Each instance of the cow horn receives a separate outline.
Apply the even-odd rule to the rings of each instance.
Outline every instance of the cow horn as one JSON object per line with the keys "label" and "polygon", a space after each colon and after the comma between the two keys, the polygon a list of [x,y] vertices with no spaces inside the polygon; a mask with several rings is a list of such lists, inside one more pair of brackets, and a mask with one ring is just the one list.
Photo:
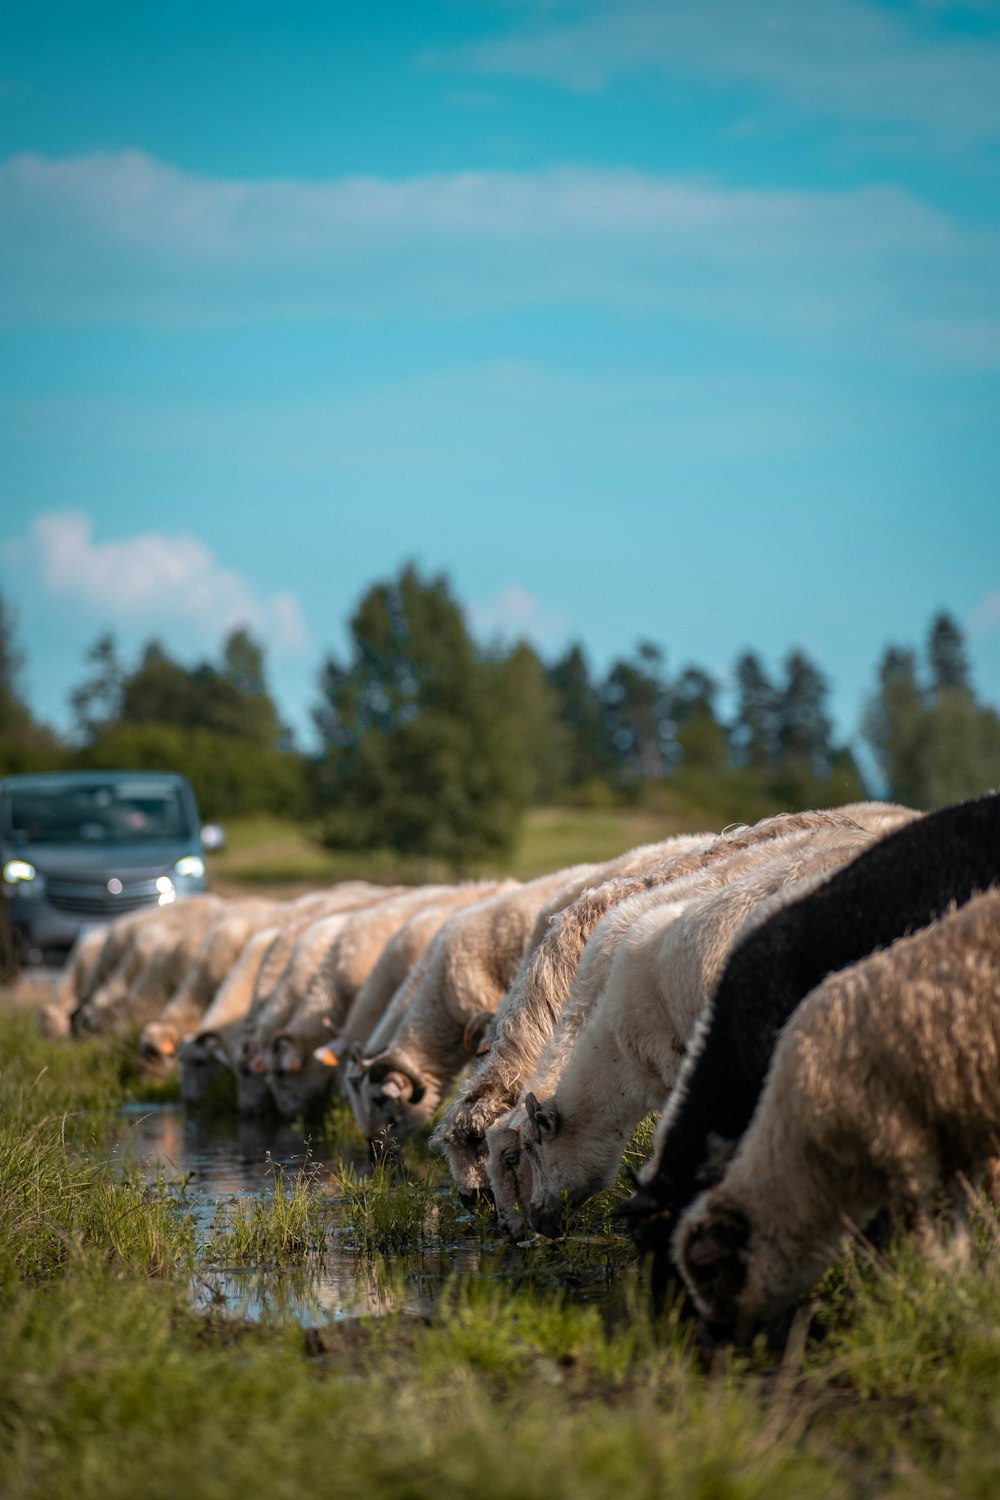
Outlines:
{"label": "cow horn", "polygon": [[412,1079],[397,1069],[391,1069],[380,1081],[381,1091],[386,1097],[400,1099],[407,1103],[411,1099],[414,1091],[414,1083]]}

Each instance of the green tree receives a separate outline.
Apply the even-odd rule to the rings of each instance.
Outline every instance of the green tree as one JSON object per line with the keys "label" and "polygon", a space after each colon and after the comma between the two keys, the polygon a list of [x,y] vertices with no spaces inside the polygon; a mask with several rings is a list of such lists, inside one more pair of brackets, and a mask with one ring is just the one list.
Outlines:
{"label": "green tree", "polygon": [[993,709],[978,705],[970,693],[952,689],[941,693],[925,713],[919,742],[918,761],[920,776],[918,805],[934,808],[982,794],[996,787],[1000,781],[1000,720]]}
{"label": "green tree", "polygon": [[89,744],[74,752],[73,764],[80,769],[117,769],[122,767],[179,772],[187,776],[194,787],[202,817],[211,819],[265,812],[288,818],[305,817],[311,806],[310,766],[303,756],[257,746],[248,741],[200,727],[191,729],[160,721],[136,724],[122,723],[110,727]]}
{"label": "green tree", "polygon": [[779,695],[755,652],[747,651],[736,661],[734,673],[737,691],[737,708],[730,735],[737,765],[760,770],[774,765],[778,759],[780,706]]}
{"label": "green tree", "polygon": [[963,634],[952,616],[946,612],[941,612],[932,620],[927,645],[931,690],[935,695],[948,691],[963,691],[971,696],[972,692],[966,646]]}
{"label": "green tree", "polygon": [[664,656],[662,648],[644,640],[638,644],[634,658],[614,662],[602,689],[605,725],[615,756],[618,779],[627,785],[660,779],[667,771],[674,735],[670,689],[664,674]]}
{"label": "green tree", "polygon": [[866,709],[863,731],[891,795],[913,806],[930,809],[981,794],[1000,783],[1000,719],[993,708],[978,703],[970,678],[964,637],[953,619],[943,612],[932,621],[926,644],[927,678],[922,685],[914,653],[890,646],[880,664],[878,689]]}
{"label": "green tree", "polygon": [[801,650],[793,650],[785,661],[785,683],[779,694],[777,706],[777,744],[779,760],[786,765],[797,764],[819,779],[828,775],[830,770],[832,724],[826,712],[826,702],[829,690],[824,676]]}
{"label": "green tree", "polygon": [[722,776],[729,770],[730,748],[727,733],[716,714],[717,682],[701,668],[690,666],[683,671],[673,688],[673,715],[675,727],[676,756],[682,770],[698,770]]}
{"label": "green tree", "polygon": [[345,666],[330,658],[322,675],[323,700],[314,718],[326,744],[321,786],[329,805],[325,841],[338,848],[390,848],[401,854],[441,858],[456,868],[510,847],[526,792],[517,734],[508,717],[494,666],[483,661],[469,636],[463,617],[443,577],[425,580],[409,565],[396,580],[369,589],[351,622],[351,659]]}
{"label": "green tree", "polygon": [[873,752],[882,779],[892,796],[907,805],[925,806],[921,744],[925,729],[926,708],[918,681],[916,660],[914,652],[891,646],[884,653],[878,668],[879,688],[865,709],[861,733]]}
{"label": "green tree", "polygon": [[170,724],[190,730],[201,728],[256,744],[262,748],[275,748],[281,737],[281,727],[273,702],[264,688],[262,651],[244,631],[235,632],[226,641],[221,671],[206,661],[190,669],[172,658],[156,640],[148,643],[138,668],[122,681],[120,722],[130,724]]}
{"label": "green tree", "polygon": [[565,730],[566,758],[563,785],[574,788],[605,781],[615,768],[615,753],[606,722],[599,692],[592,679],[585,653],[579,644],[574,644],[548,670],[549,681],[555,693],[559,719]]}
{"label": "green tree", "polygon": [[263,650],[244,627],[238,627],[230,632],[223,642],[222,661],[223,674],[242,694],[259,695],[266,692]]}
{"label": "green tree", "polygon": [[76,738],[83,743],[91,742],[118,721],[121,715],[123,686],[125,675],[113,634],[109,631],[99,636],[86,652],[85,659],[92,669],[90,676],[70,693],[70,704],[73,714]]}
{"label": "green tree", "polygon": [[17,640],[17,618],[15,610],[0,596],[0,774],[55,769],[61,760],[61,750],[55,737],[50,730],[36,721],[22,693],[21,678],[25,663],[25,656]]}
{"label": "green tree", "polygon": [[222,676],[237,692],[233,732],[262,746],[291,746],[291,733],[281,724],[274,702],[268,691],[263,648],[242,626],[230,632],[223,643]]}
{"label": "green tree", "polygon": [[111,635],[103,635],[87,653],[94,672],[71,696],[81,745],[74,755],[74,764],[84,768],[132,767],[182,772],[193,782],[204,817],[219,817],[258,812],[297,817],[308,813],[311,803],[311,768],[302,756],[281,749],[282,730],[266,685],[263,650],[245,630],[236,630],[225,639],[219,668],[207,662],[190,668],[172,659],[158,642],[149,642],[135,671],[124,672]]}
{"label": "green tree", "polygon": [[569,766],[571,755],[571,736],[559,713],[559,700],[542,661],[529,644],[520,641],[509,653],[490,665],[495,682],[498,705],[510,725],[515,763],[520,769],[522,780],[521,794],[527,803],[535,805],[553,800],[569,783]]}
{"label": "green tree", "polygon": [[21,694],[20,679],[26,659],[17,641],[17,616],[15,610],[0,595],[0,735],[7,737],[19,737],[30,736],[36,728],[32,715]]}

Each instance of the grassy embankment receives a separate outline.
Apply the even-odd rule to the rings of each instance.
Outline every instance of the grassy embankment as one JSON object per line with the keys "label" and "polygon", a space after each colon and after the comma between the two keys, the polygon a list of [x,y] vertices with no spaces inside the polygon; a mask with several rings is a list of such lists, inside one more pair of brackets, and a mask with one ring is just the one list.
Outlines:
{"label": "grassy embankment", "polygon": [[[863,795],[856,778],[836,775],[829,781],[779,791],[751,771],[732,771],[722,778],[706,771],[691,770],[647,791],[639,803],[617,803],[607,791],[608,805],[535,807],[526,812],[509,857],[472,865],[465,873],[470,876],[506,876],[527,879],[576,863],[604,861],[640,844],[682,833],[720,829],[798,807],[833,805]],[[404,860],[388,851],[338,855],[320,844],[320,824],[294,823],[267,815],[227,820],[228,849],[210,859],[215,886],[225,894],[251,885],[289,892],[350,877],[410,883],[453,878],[454,873],[438,861]]]}
{"label": "grassy embankment", "polygon": [[[137,1085],[124,1057],[97,1043],[43,1044],[28,1015],[0,1007],[0,1486],[5,1500],[130,1497],[320,1496],[421,1500],[459,1494],[481,1500],[688,1496],[717,1500],[796,1500],[861,1494],[915,1500],[942,1495],[993,1496],[1000,1485],[1000,1297],[996,1220],[983,1218],[974,1267],[950,1278],[931,1275],[901,1246],[876,1267],[853,1255],[828,1278],[816,1300],[826,1338],[790,1348],[779,1362],[759,1348],[749,1356],[717,1355],[709,1369],[684,1329],[671,1320],[655,1340],[641,1305],[608,1332],[594,1307],[575,1305],[545,1281],[467,1280],[432,1321],[396,1316],[305,1333],[294,1325],[235,1326],[189,1310],[189,1279],[199,1254],[180,1199],[113,1176],[93,1155],[120,1100]],[[322,1255],[324,1214],[315,1190],[302,1185],[224,1231],[212,1254],[285,1263]],[[382,1178],[367,1188],[355,1183],[358,1256],[421,1234],[421,1190]],[[423,1207],[440,1214],[442,1198],[424,1193]]]}
{"label": "grassy embankment", "polygon": [[[340,854],[324,849],[315,836],[317,830],[307,824],[298,824],[267,816],[233,819],[226,823],[227,848],[209,859],[214,886],[225,894],[248,886],[295,890],[351,877],[410,882],[452,878],[449,871],[434,862],[403,861],[387,852],[359,855]],[[679,814],[638,809],[541,808],[530,810],[510,858],[470,870],[469,875],[511,875],[525,880],[571,864],[609,859],[634,846],[707,826]]]}

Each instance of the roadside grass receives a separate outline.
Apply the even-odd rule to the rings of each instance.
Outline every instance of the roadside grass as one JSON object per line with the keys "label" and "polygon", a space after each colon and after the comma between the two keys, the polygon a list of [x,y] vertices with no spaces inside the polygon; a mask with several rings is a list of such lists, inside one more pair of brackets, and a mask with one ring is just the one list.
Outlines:
{"label": "roadside grass", "polygon": [[[648,791],[640,804],[618,802],[610,792],[600,805],[557,805],[527,809],[509,857],[472,864],[468,876],[511,876],[526,880],[577,863],[606,861],[635,846],[687,832],[717,831],[734,822],[750,821],[801,804],[792,797],[762,790],[757,772],[735,772],[721,779],[711,772],[688,771]],[[224,894],[249,885],[289,894],[352,877],[409,884],[454,878],[454,873],[441,861],[402,858],[387,849],[345,854],[326,849],[320,841],[320,822],[295,822],[266,814],[230,819],[226,825],[227,847],[208,856],[213,886]],[[820,805],[816,798],[851,800],[860,793],[856,784],[823,784],[804,789],[807,805]]]}
{"label": "roadside grass", "polygon": [[109,1119],[141,1081],[137,1050],[116,1038],[82,1038],[69,1042],[52,1042],[41,1036],[36,1014],[25,1006],[9,1007],[0,1001],[0,1120],[21,1119],[26,1125],[54,1117],[60,1121],[62,1132],[69,1141],[90,1144],[99,1139]]}
{"label": "roadside grass", "polygon": [[609,860],[638,845],[663,839],[682,832],[700,831],[704,825],[679,811],[621,807],[601,808],[546,807],[530,809],[526,817],[508,869],[498,871],[524,880],[575,864]]}
{"label": "roadside grass", "polygon": [[[400,1312],[304,1330],[276,1309],[265,1325],[192,1312],[191,1288],[200,1266],[183,1197],[167,1184],[150,1189],[97,1158],[110,1119],[136,1086],[118,1056],[95,1042],[52,1044],[33,1034],[31,1019],[0,1008],[0,1491],[7,1500],[124,1500],[141,1494],[155,1500],[225,1500],[249,1494],[292,1500],[307,1494],[406,1500],[472,1496],[484,1500],[607,1500],[608,1495],[705,1500],[927,1500],[940,1496],[992,1497],[1000,1485],[1000,1236],[995,1210],[978,1201],[971,1263],[948,1272],[929,1268],[906,1243],[845,1253],[811,1299],[812,1338],[800,1320],[786,1350],[706,1351],[675,1309],[653,1330],[641,1278],[622,1278],[624,1310],[581,1301],[554,1281],[555,1255],[548,1247],[482,1252],[482,1272],[454,1277],[430,1318]],[[400,1256],[427,1244],[451,1200],[412,1156],[354,1184],[357,1246],[366,1245],[388,1308],[404,1306],[379,1242]],[[223,1244],[248,1256],[249,1274],[264,1277],[269,1256],[296,1275],[322,1227],[323,1189],[307,1179],[277,1182],[265,1223],[249,1221]],[[582,1237],[596,1270],[603,1262],[596,1238]]]}
{"label": "roadside grass", "polygon": [[[264,815],[228,821],[226,850],[208,857],[213,886],[223,892],[246,885],[291,890],[356,878],[407,883],[454,878],[444,863],[402,859],[388,851],[373,851],[362,854],[339,854],[325,849],[318,841],[318,825],[292,822]],[[477,865],[467,873],[478,876],[509,875],[525,880],[571,864],[611,859],[631,847],[703,826],[681,812],[622,807],[600,808],[549,807],[529,809],[510,859]]]}

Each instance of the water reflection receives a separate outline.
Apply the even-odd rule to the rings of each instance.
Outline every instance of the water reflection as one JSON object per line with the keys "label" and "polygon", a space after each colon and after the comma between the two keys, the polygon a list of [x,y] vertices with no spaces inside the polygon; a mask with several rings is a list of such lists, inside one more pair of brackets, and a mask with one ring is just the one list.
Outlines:
{"label": "water reflection", "polygon": [[[557,1287],[577,1300],[599,1302],[610,1317],[635,1274],[634,1260],[629,1247],[584,1238],[558,1245],[540,1241],[527,1252],[501,1238],[486,1237],[446,1186],[433,1195],[420,1243],[392,1256],[358,1252],[348,1205],[337,1176],[345,1152],[327,1150],[322,1137],[305,1136],[288,1124],[229,1116],[205,1117],[186,1112],[181,1104],[127,1106],[119,1117],[109,1156],[124,1170],[138,1170],[147,1185],[169,1193],[194,1223],[199,1252],[199,1271],[191,1280],[195,1307],[246,1320],[293,1319],[305,1326],[398,1312],[425,1316],[434,1310],[446,1285],[468,1275]],[[213,1260],[212,1239],[233,1205],[271,1196],[280,1172],[287,1182],[306,1172],[316,1181],[327,1217],[322,1252],[286,1264],[226,1265]],[[367,1152],[360,1146],[347,1163],[361,1174],[367,1169]]]}
{"label": "water reflection", "polygon": [[[229,1116],[208,1117],[186,1112],[181,1104],[153,1105],[133,1104],[125,1107],[120,1114],[121,1129],[112,1149],[112,1157],[137,1168],[150,1186],[165,1180],[184,1184],[184,1197],[195,1212],[199,1226],[206,1210],[210,1224],[220,1199],[265,1195],[273,1191],[276,1165],[292,1177],[304,1171],[331,1178],[334,1162],[320,1140],[302,1134],[289,1124]],[[351,1164],[363,1164],[363,1152]]]}
{"label": "water reflection", "polygon": [[[200,1117],[173,1105],[130,1105],[123,1110],[109,1156],[125,1170],[138,1170],[148,1186],[169,1190],[194,1222],[199,1251],[204,1255],[228,1205],[273,1194],[277,1172],[285,1173],[286,1181],[306,1172],[317,1182],[330,1215],[323,1252],[291,1265],[235,1266],[205,1263],[191,1282],[195,1306],[243,1319],[293,1318],[306,1327],[346,1318],[380,1316],[390,1312],[429,1314],[449,1277],[480,1271],[481,1246],[477,1242],[417,1249],[391,1258],[359,1254],[351,1238],[346,1206],[336,1174],[345,1153],[338,1150],[336,1161],[319,1139],[305,1136],[288,1124],[231,1117]],[[347,1162],[359,1172],[367,1167],[367,1153],[361,1148]]]}

